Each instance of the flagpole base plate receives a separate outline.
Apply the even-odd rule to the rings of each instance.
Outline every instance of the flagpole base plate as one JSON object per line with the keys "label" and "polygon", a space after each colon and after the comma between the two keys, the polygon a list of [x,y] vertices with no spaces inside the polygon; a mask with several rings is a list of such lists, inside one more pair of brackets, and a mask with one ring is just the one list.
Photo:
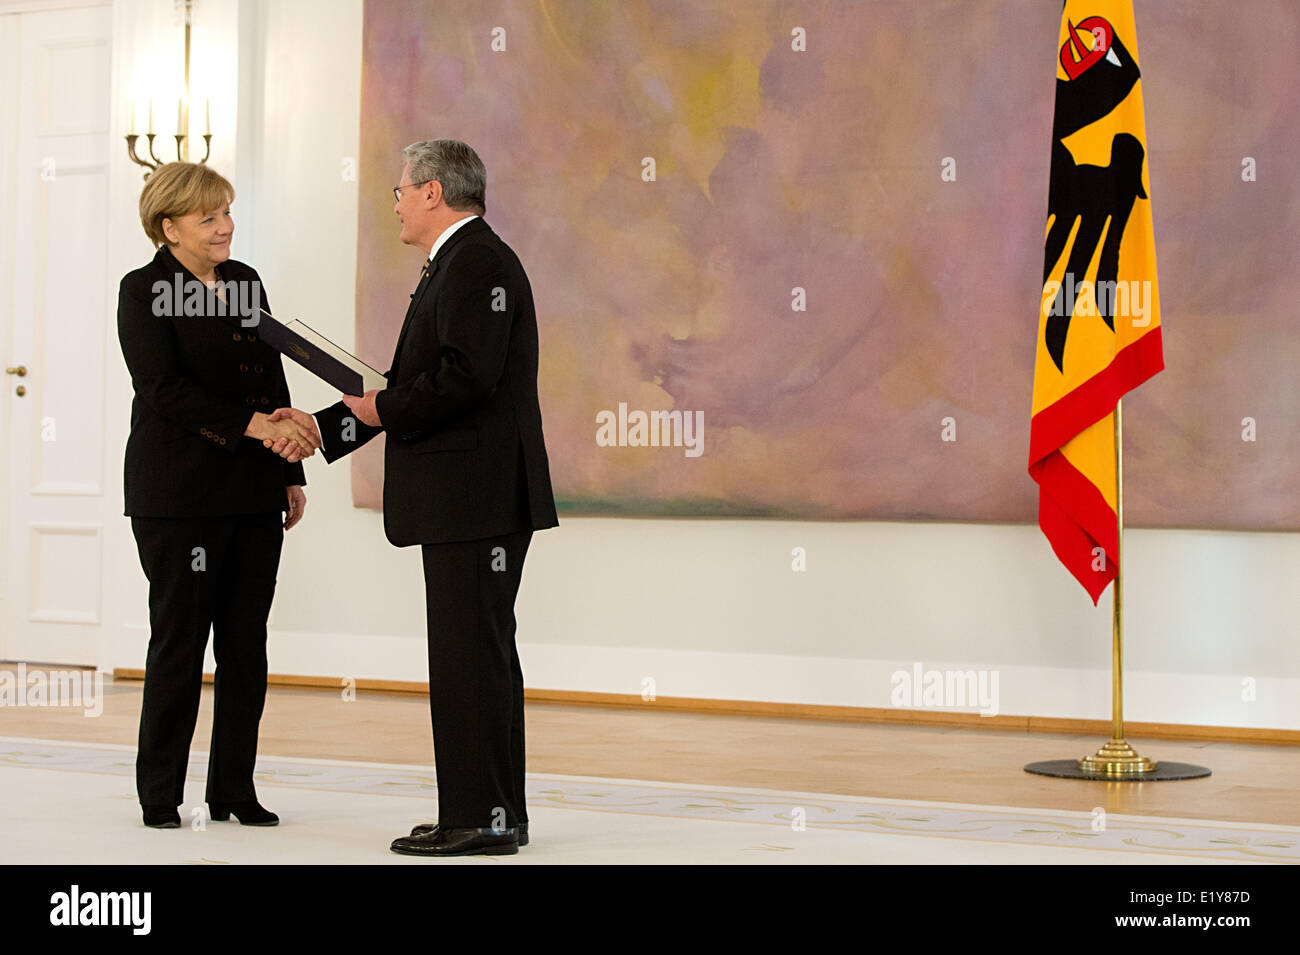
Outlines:
{"label": "flagpole base plate", "polygon": [[1102,756],[1107,747],[1103,746],[1097,754],[1079,759],[1063,759],[1035,762],[1023,766],[1026,772],[1060,778],[1080,779],[1116,782],[1173,781],[1209,777],[1212,771],[1207,767],[1193,764],[1166,761],[1157,762],[1138,756],[1137,761],[1144,760],[1152,766],[1151,770],[1140,771],[1133,769],[1134,760],[1113,759],[1110,754]]}

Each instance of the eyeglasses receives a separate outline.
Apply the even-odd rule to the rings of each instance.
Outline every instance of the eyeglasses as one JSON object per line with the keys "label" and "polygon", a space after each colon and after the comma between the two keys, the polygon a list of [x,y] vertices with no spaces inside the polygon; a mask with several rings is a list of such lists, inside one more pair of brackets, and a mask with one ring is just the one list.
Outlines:
{"label": "eyeglasses", "polygon": [[400,202],[402,189],[408,188],[425,184],[434,180],[424,180],[426,181],[395,186],[392,190],[396,201]]}

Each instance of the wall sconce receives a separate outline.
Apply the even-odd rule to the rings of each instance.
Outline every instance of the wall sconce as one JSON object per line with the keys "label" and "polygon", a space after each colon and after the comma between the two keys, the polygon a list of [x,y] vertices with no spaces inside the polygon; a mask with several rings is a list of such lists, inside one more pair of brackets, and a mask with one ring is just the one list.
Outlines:
{"label": "wall sconce", "polygon": [[[190,93],[190,59],[192,11],[194,0],[176,0],[178,8],[183,1],[184,29],[184,93],[177,103],[177,120],[175,137],[177,161],[189,161]],[[137,142],[140,137],[136,127],[136,104],[133,99],[130,105],[130,122],[126,140],[129,158],[135,163],[145,168],[144,179],[148,179],[152,172],[167,161],[159,158],[155,153],[154,140],[159,135],[155,132],[154,97],[150,96],[148,100],[148,126],[145,135],[148,152],[147,158],[141,158],[137,152]],[[210,156],[211,126],[210,117],[210,100],[204,99],[204,156],[197,161],[204,164]]]}

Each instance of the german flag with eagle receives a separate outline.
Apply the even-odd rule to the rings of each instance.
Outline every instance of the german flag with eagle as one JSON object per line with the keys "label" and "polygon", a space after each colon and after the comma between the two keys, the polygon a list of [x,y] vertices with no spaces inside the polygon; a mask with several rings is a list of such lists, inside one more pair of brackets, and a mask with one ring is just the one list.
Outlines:
{"label": "german flag with eagle", "polygon": [[1065,0],[1059,39],[1048,212],[1032,404],[1029,474],[1039,484],[1039,524],[1056,554],[1096,603],[1115,575],[1118,541],[1115,411],[1119,398],[1164,368],[1153,230],[1147,174],[1145,122],[1132,0]]}

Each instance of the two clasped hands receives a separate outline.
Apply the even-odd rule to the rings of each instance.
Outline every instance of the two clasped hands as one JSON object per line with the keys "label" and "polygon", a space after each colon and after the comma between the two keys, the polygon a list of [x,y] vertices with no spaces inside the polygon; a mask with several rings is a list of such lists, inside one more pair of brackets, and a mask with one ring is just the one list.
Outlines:
{"label": "two clasped hands", "polygon": [[[323,443],[313,415],[294,408],[281,408],[269,415],[256,415],[249,431],[253,437],[262,439],[264,446],[289,462],[294,463],[313,455]],[[362,423],[375,427],[381,425],[375,406],[376,390],[371,390],[362,397],[343,395],[342,400]]]}

